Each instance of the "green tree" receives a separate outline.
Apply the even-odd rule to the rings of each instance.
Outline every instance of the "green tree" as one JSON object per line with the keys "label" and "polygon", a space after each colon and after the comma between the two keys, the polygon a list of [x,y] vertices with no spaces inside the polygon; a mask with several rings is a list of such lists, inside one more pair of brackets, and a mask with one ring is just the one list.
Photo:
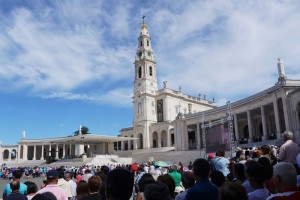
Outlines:
{"label": "green tree", "polygon": [[[81,127],[81,134],[83,135],[88,134],[92,134],[90,133],[89,132],[89,128],[88,128],[84,126]],[[78,130],[74,132],[74,136],[80,135],[79,134],[80,131]]]}

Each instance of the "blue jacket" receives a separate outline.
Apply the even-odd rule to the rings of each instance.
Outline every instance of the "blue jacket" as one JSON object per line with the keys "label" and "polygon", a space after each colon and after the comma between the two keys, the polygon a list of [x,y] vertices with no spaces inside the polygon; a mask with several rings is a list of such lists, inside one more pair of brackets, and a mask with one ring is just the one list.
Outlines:
{"label": "blue jacket", "polygon": [[217,186],[216,186],[207,179],[203,179],[196,182],[193,187],[188,190],[186,196],[185,195],[185,200],[217,200],[219,199],[218,190]]}

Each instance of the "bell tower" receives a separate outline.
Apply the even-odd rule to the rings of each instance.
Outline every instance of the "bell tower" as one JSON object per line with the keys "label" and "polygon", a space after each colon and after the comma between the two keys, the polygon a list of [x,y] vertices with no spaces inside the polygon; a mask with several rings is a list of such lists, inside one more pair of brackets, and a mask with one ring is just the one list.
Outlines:
{"label": "bell tower", "polygon": [[[156,68],[156,63],[155,59],[151,45],[151,38],[149,34],[147,25],[144,22],[144,15],[143,17],[143,21],[138,39],[138,45],[134,65],[135,69],[134,86],[134,94],[133,98],[134,108],[134,119],[133,126],[135,130],[135,134],[143,134],[143,143],[144,148],[149,148],[149,127],[151,123],[156,123],[157,121],[156,113],[155,108],[156,103],[155,100],[156,93],[158,89],[157,85]],[[136,128],[139,127],[139,130]]]}

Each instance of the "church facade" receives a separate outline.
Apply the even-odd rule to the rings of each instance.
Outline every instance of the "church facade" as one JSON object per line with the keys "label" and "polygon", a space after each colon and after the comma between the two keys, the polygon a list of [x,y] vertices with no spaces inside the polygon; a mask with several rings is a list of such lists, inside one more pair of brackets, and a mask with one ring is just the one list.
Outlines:
{"label": "church facade", "polygon": [[121,129],[121,137],[138,138],[138,140],[133,141],[123,142],[121,146],[121,150],[129,150],[166,147],[174,146],[175,140],[174,127],[172,123],[176,117],[180,117],[181,113],[186,114],[191,114],[215,108],[213,101],[209,101],[204,98],[203,99],[183,94],[180,88],[179,91],[170,89],[165,80],[163,89],[158,89],[157,78],[156,74],[157,70],[155,57],[151,45],[151,39],[148,30],[147,25],[143,23],[141,26],[141,30],[138,39],[138,45],[134,65],[135,69],[134,84],[134,93],[133,97],[134,112],[133,127]]}
{"label": "church facade", "polygon": [[[130,150],[154,148],[169,147],[173,147],[177,150],[181,150],[202,149],[205,142],[206,148],[213,152],[218,148],[222,148],[229,149],[232,142],[236,145],[258,145],[262,143],[280,143],[281,135],[285,130],[294,131],[295,139],[300,145],[300,80],[291,80],[286,77],[283,63],[279,58],[277,63],[278,75],[278,80],[274,86],[244,99],[230,103],[230,112],[232,115],[233,136],[229,135],[228,123],[222,123],[229,111],[227,105],[215,107],[214,102],[199,98],[183,94],[180,89],[178,91],[169,88],[165,80],[163,89],[158,89],[156,73],[156,63],[152,48],[147,25],[143,23],[141,29],[138,39],[138,47],[134,64],[135,69],[133,102],[134,108],[134,118],[132,127],[126,128],[120,130],[121,136],[129,138],[137,138],[137,140],[122,141],[120,150]],[[205,129],[201,128],[206,124],[212,124]]]}
{"label": "church facade", "polygon": [[[214,100],[210,101],[205,98],[195,97],[185,94],[180,90],[171,89],[165,80],[162,88],[158,88],[156,62],[147,25],[142,23],[138,40],[138,46],[134,63],[135,72],[134,77],[133,98],[132,96],[134,110],[133,123],[131,127],[120,129],[120,137],[113,137],[93,135],[84,135],[80,134],[76,136],[56,138],[34,139],[27,139],[24,134],[21,140],[15,145],[0,145],[0,162],[36,160],[45,160],[47,156],[57,160],[68,157],[76,157],[84,155],[91,156],[95,154],[113,154],[117,150],[126,151],[133,150],[169,147],[179,151],[184,150],[195,150],[205,149],[214,153],[217,148],[229,149],[232,143],[239,146],[248,145],[259,145],[266,143],[279,144],[282,133],[286,130],[294,132],[295,139],[300,145],[300,80],[292,80],[287,78],[282,61],[278,59],[277,67],[278,71],[278,79],[272,87],[258,93],[224,106],[215,107]],[[232,125],[225,121],[229,113],[232,118]]]}

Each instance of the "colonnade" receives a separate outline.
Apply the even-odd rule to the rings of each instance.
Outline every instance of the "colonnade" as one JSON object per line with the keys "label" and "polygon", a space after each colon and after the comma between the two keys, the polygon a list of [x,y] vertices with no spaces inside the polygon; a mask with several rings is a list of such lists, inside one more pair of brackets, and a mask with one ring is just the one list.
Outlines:
{"label": "colonnade", "polygon": [[[154,131],[150,134],[149,138],[150,142],[150,148],[155,148],[168,147],[172,146],[171,141],[171,134],[169,131],[165,130],[161,131]],[[126,141],[121,141],[121,148],[117,147],[117,149],[119,149],[123,151],[126,150],[131,150],[144,149],[146,148],[142,145],[141,140],[143,138],[142,134],[138,134],[138,140],[132,140],[130,139]]]}
{"label": "colonnade", "polygon": [[25,144],[20,143],[22,144],[18,144],[18,150],[17,159],[20,160],[45,160],[47,156],[49,156],[55,159],[65,158],[67,156],[74,156],[75,154],[75,145],[73,144],[27,144],[23,143]]}
{"label": "colonnade", "polygon": [[[288,110],[291,112],[294,108],[289,108],[287,102],[287,98],[283,96],[278,98],[270,98],[266,100],[256,101],[252,102],[246,106],[244,105],[240,106],[242,102],[238,102],[232,105],[232,110],[234,130],[234,139],[236,144],[241,144],[266,141],[280,139],[283,132],[287,130],[298,131],[297,127],[299,126],[299,118],[297,123],[292,123],[290,119],[291,117]],[[176,138],[176,145],[178,150],[185,150],[197,148],[197,149],[202,148],[203,143],[202,138],[203,133],[201,127],[202,123],[199,114],[192,117],[187,117],[184,119],[179,119],[175,121]],[[222,127],[210,127],[206,133],[208,140],[205,142],[209,145],[213,145],[218,142],[221,144],[228,142],[230,140],[229,136],[221,135],[227,132],[227,125],[219,124]],[[205,122],[209,124],[214,124],[214,122],[226,117],[226,109],[225,107],[215,112],[207,111],[205,117]],[[294,128],[292,124],[297,124]]]}
{"label": "colonnade", "polygon": [[[254,104],[251,106],[237,107],[233,107],[232,113],[234,117],[233,123],[234,127],[235,140],[237,144],[248,143],[279,139],[282,132],[290,129],[288,119],[286,104],[281,102],[278,106],[278,99],[264,104]],[[200,117],[195,118],[189,118],[182,120],[178,120],[174,122],[176,132],[174,134],[175,143],[181,143],[179,149],[183,150],[196,149],[201,148],[203,144]],[[174,145],[171,144],[171,133],[167,131],[154,131],[150,136],[150,148],[170,147]],[[139,141],[128,140],[121,142],[121,150],[134,150],[139,149],[137,144]],[[225,112],[221,110],[219,115],[212,115],[208,114],[206,117],[208,123],[210,123],[220,119],[226,117]],[[162,145],[163,137],[163,133],[167,136],[166,143]],[[212,131],[222,132],[222,129],[216,129]],[[216,134],[217,139],[223,138],[220,135]],[[224,137],[229,141],[229,138]],[[153,144],[155,140],[156,145]],[[176,128],[180,126],[180,129]]]}

